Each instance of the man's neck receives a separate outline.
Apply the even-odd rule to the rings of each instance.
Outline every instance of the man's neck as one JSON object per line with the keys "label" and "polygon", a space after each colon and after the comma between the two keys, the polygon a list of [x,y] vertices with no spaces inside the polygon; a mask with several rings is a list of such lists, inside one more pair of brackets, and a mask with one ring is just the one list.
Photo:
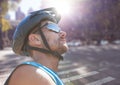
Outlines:
{"label": "man's neck", "polygon": [[59,58],[56,57],[48,54],[40,53],[36,52],[38,53],[34,53],[33,59],[37,62],[55,71],[58,71]]}

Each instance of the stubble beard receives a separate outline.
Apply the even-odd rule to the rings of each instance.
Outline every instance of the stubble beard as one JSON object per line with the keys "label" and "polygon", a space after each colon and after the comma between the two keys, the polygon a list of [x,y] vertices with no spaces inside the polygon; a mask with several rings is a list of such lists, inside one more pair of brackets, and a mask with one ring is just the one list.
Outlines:
{"label": "stubble beard", "polygon": [[67,53],[68,47],[67,43],[62,44],[64,43],[59,43],[59,47],[58,52],[61,54],[65,53],[66,51]]}

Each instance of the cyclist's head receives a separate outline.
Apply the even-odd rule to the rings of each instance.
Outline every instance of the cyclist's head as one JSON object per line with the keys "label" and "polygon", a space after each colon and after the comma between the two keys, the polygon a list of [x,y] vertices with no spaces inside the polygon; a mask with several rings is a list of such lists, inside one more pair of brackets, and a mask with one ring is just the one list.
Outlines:
{"label": "cyclist's head", "polygon": [[[33,12],[23,19],[21,22],[17,27],[14,34],[13,39],[13,47],[12,47],[14,52],[17,54],[24,55],[29,55],[28,49],[31,49],[40,51],[46,53],[50,53],[56,56],[59,56],[59,58],[63,58],[60,56],[62,55],[57,52],[51,50],[44,34],[41,29],[44,27],[46,27],[48,29],[58,33],[59,31],[60,33],[60,29],[57,25],[57,24],[59,21],[61,17],[60,16],[54,8],[48,8],[46,9],[45,9]],[[36,47],[32,47],[28,45],[27,40],[28,40],[28,36],[32,31],[33,33],[37,31],[39,28],[39,32],[43,41],[43,42],[45,45],[47,49],[48,50],[44,49],[41,49]],[[50,21],[54,23],[45,23],[44,25],[40,25],[42,24],[40,23],[46,21]]]}

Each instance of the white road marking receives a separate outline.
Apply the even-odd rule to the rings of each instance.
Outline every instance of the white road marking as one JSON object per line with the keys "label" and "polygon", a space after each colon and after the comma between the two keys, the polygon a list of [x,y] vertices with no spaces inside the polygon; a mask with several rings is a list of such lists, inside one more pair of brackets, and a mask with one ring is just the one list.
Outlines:
{"label": "white road marking", "polygon": [[91,71],[93,72],[89,72],[84,74],[74,76],[67,78],[63,78],[62,80],[64,83],[75,80],[79,79],[90,76],[100,73],[96,71]]}
{"label": "white road marking", "polygon": [[9,76],[11,74],[3,74],[5,75],[0,75],[0,78],[4,78]]}
{"label": "white road marking", "polygon": [[84,67],[82,67],[74,69],[64,71],[58,72],[58,75],[67,74],[71,72],[77,71],[78,72],[82,70],[85,70],[86,69],[85,65]]}
{"label": "white road marking", "polygon": [[109,68],[103,68],[99,69],[99,71],[104,71],[108,69]]}
{"label": "white road marking", "polygon": [[60,61],[59,65],[60,63],[60,65],[63,64],[70,64],[72,62],[68,61]]}
{"label": "white road marking", "polygon": [[65,65],[61,65],[57,68],[61,69],[71,67],[78,66],[78,64],[74,63],[72,64]]}
{"label": "white road marking", "polygon": [[115,80],[115,78],[111,77],[108,77],[101,79],[87,84],[85,85],[101,85],[105,83],[109,82],[113,80]]}

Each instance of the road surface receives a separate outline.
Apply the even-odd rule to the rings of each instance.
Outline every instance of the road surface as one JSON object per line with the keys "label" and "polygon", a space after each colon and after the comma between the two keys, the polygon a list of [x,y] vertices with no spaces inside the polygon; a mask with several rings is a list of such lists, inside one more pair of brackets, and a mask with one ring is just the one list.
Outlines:
{"label": "road surface", "polygon": [[[86,46],[70,47],[69,51],[64,55],[64,61],[61,61],[59,66],[59,70],[58,74],[66,85],[120,85],[120,45],[109,45],[97,46],[89,45],[91,46]],[[11,48],[5,48],[5,50],[1,51],[0,52],[1,57],[0,58],[0,85],[3,85],[4,82],[8,76],[15,67],[21,63],[25,61],[32,60],[28,57],[23,56],[21,57],[19,56],[14,54],[11,50]]]}

